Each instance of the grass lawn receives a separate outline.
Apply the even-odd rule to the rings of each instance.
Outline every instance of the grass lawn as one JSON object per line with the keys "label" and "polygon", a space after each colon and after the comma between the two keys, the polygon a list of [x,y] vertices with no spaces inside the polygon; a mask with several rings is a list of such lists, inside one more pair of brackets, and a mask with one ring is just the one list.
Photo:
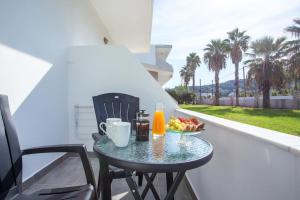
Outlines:
{"label": "grass lawn", "polygon": [[182,108],[190,110],[223,118],[244,123],[256,126],[278,131],[283,132],[289,134],[300,136],[300,110],[271,109],[247,108],[236,107],[226,106],[219,106],[197,105],[181,105],[181,109]]}

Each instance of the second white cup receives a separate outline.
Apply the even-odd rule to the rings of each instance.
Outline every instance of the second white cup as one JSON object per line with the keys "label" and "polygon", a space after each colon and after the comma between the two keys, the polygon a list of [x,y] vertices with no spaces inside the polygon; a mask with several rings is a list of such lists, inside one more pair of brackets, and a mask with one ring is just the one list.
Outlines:
{"label": "second white cup", "polygon": [[112,130],[113,134],[112,133],[112,138],[111,138],[117,147],[124,147],[128,145],[130,137],[131,129],[131,123],[127,122],[114,122],[112,126]]}

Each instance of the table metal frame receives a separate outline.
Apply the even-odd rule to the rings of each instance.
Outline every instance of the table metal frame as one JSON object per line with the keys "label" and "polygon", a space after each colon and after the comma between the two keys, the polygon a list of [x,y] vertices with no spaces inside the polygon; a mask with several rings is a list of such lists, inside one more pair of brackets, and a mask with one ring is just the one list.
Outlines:
{"label": "table metal frame", "polygon": [[[151,190],[156,200],[159,200],[160,198],[153,184],[153,182],[158,172],[159,173],[166,173],[167,190],[167,194],[164,200],[170,200],[174,199],[174,195],[180,183],[184,177],[186,171],[192,169],[199,167],[205,164],[210,161],[213,155],[213,147],[209,154],[203,158],[191,161],[176,163],[169,164],[151,163],[144,163],[118,159],[110,156],[102,152],[94,145],[94,150],[99,159],[100,167],[100,178],[98,189],[98,194],[102,200],[111,200],[111,181],[109,177],[109,165],[111,165],[127,170],[128,173],[134,173],[135,171],[142,172],[147,182],[147,183],[141,195],[140,195],[138,191],[138,187],[136,183],[132,178],[132,176],[127,176],[126,181],[133,195],[136,200],[141,200],[145,198],[149,190]],[[177,172],[174,180],[173,178],[173,173]]]}

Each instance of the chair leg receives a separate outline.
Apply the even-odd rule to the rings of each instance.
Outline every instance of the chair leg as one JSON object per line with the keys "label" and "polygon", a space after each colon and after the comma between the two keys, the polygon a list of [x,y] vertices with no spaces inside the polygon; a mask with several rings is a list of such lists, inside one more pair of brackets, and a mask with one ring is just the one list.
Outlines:
{"label": "chair leg", "polygon": [[[100,180],[101,172],[99,168],[98,184],[97,187],[97,192],[98,196],[100,194],[100,190],[101,178]],[[100,163],[100,162],[99,161],[99,163]]]}
{"label": "chair leg", "polygon": [[143,173],[141,172],[139,172],[137,173],[138,177],[138,186],[142,186],[143,180]]}

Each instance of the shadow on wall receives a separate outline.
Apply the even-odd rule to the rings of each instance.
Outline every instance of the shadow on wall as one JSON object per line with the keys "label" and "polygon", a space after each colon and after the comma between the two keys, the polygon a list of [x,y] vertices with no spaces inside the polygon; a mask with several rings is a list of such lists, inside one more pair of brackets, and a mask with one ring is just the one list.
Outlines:
{"label": "shadow on wall", "polygon": [[[51,144],[68,143],[68,130],[67,123],[66,78],[65,53],[66,35],[61,33],[59,15],[49,18],[41,13],[47,8],[49,13],[55,4],[48,1],[42,6],[39,3],[33,4],[26,2],[8,1],[5,3],[1,3],[0,12],[0,24],[1,28],[0,35],[0,92],[9,96],[10,105],[13,116],[22,148]],[[31,176],[59,155],[50,155],[44,156],[36,155],[24,158],[24,180]],[[50,34],[50,39],[44,37]],[[42,28],[46,24],[48,28]]]}
{"label": "shadow on wall", "polygon": [[[67,119],[68,115],[67,110],[67,86],[66,82],[67,74],[67,68],[65,62],[65,53],[62,54],[56,62],[50,63],[37,57],[6,46],[0,43],[0,54],[1,58],[0,63],[1,68],[0,79],[0,93],[8,95],[10,102],[10,106],[19,136],[20,142],[22,148],[52,144],[68,143],[68,132]],[[37,155],[24,158],[24,179],[26,179],[34,174],[38,170],[46,165],[58,156],[58,154],[42,156]]]}
{"label": "shadow on wall", "polygon": [[[67,69],[65,61],[65,53],[63,53],[53,65],[36,57],[10,48],[0,44],[0,54],[1,58],[0,63],[1,68],[0,79],[0,92],[9,96],[11,110],[18,133],[22,149],[35,146],[48,145],[53,144],[68,143],[68,125],[67,94]],[[42,156],[37,155],[24,158],[24,179],[26,179],[34,174],[38,170],[46,165],[58,156],[58,154]]]}
{"label": "shadow on wall", "polygon": [[[69,41],[68,34],[70,31],[68,26],[63,26],[64,21],[60,20],[63,16],[66,21],[70,19],[61,15],[61,11],[67,7],[68,3],[63,3],[57,7],[58,0],[40,2],[32,0],[26,1],[28,2],[12,0],[10,1],[2,2],[0,8],[0,50],[1,82],[0,92],[6,93],[9,97],[12,113],[14,113],[21,104],[46,74],[53,64],[57,63],[64,52]],[[5,86],[1,83],[5,80]],[[49,102],[51,98],[47,98]],[[45,100],[45,104],[48,102]]]}
{"label": "shadow on wall", "polygon": [[[68,143],[68,121],[67,98],[67,87],[66,80],[67,68],[61,66],[65,64],[63,57],[51,67],[51,68],[35,86],[34,88],[18,108],[13,116],[17,127],[20,143],[22,148],[26,148],[34,146]],[[24,159],[24,179],[29,177],[42,167],[47,165],[61,154],[47,154],[46,156],[42,155],[26,156]]]}
{"label": "shadow on wall", "polygon": [[42,145],[64,143],[68,142],[67,137],[68,135],[67,130],[67,86],[66,82],[67,76],[67,69],[65,61],[66,53],[62,53],[54,64],[48,62],[37,57],[6,46],[0,43],[0,53],[1,57],[0,64],[1,68],[0,79],[0,93],[8,95],[10,103],[10,108],[18,130],[18,134],[22,148]]}
{"label": "shadow on wall", "polygon": [[10,109],[13,114],[34,88],[52,66],[53,64],[43,60],[36,57],[0,44],[0,52],[1,58],[0,63],[1,68],[0,79],[1,85],[0,92],[8,95],[10,100]]}
{"label": "shadow on wall", "polygon": [[22,147],[25,148],[42,144],[55,144],[68,142],[67,141],[66,133],[62,133],[62,130],[68,131],[66,128],[65,123],[67,123],[67,86],[66,82],[67,76],[67,68],[61,66],[65,65],[63,55],[50,69],[33,88],[25,99],[16,110],[13,115],[13,117],[17,126]]}
{"label": "shadow on wall", "polygon": [[[97,14],[95,9],[89,1],[75,0],[67,0],[63,1],[57,0],[50,0],[38,1],[34,0],[22,1],[13,0],[9,1],[1,2],[0,11],[0,58],[1,78],[0,83],[5,82],[5,85],[1,84],[0,91],[9,95],[13,113],[38,82],[47,72],[53,63],[57,63],[68,47],[73,45],[90,44],[97,44],[102,43],[101,36],[107,33]],[[1,76],[9,77],[9,82],[3,80]]]}

